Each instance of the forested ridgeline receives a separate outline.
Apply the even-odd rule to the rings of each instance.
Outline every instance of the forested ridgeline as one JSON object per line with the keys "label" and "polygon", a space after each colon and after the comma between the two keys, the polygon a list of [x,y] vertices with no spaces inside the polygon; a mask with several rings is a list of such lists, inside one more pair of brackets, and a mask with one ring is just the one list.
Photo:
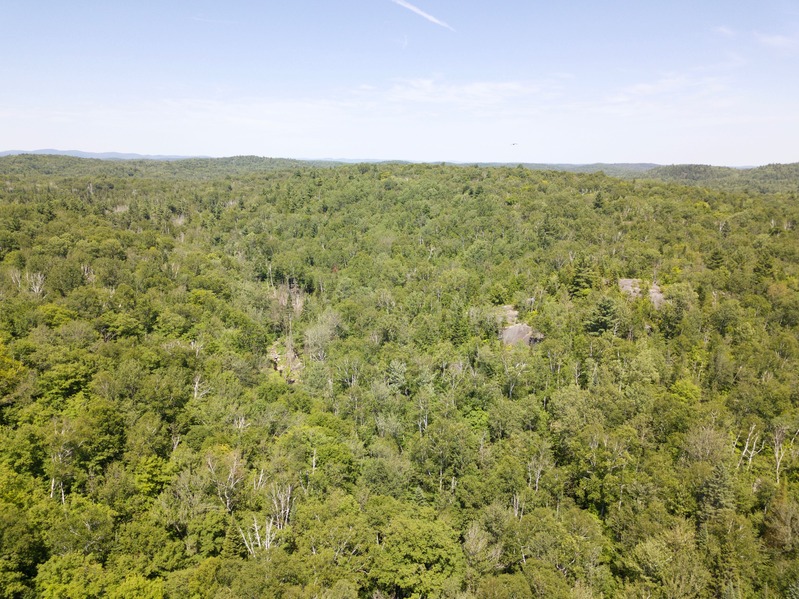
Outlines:
{"label": "forested ridgeline", "polygon": [[223,158],[181,158],[157,160],[153,159],[133,159],[127,160],[88,158],[68,156],[21,154],[0,156],[0,172],[7,177],[21,176],[26,177],[34,172],[51,177],[67,178],[98,177],[117,179],[133,177],[150,179],[211,180],[231,176],[250,175],[290,168],[311,167],[322,168],[335,166],[339,163],[324,161],[308,161],[250,156],[239,156]]}
{"label": "forested ridgeline", "polygon": [[[730,190],[740,190],[751,193],[781,192],[799,194],[799,162],[789,164],[774,164],[751,168],[734,168],[703,165],[683,165],[661,166],[648,170],[639,176],[666,181],[705,186]],[[625,177],[637,176],[631,173],[623,173]]]}
{"label": "forested ridgeline", "polygon": [[504,167],[385,164],[321,167],[297,163],[247,168],[246,159],[200,166],[26,156],[0,158],[0,597],[306,597],[333,598],[484,597],[799,597],[799,243],[797,198],[788,192],[727,191],[666,183]]}

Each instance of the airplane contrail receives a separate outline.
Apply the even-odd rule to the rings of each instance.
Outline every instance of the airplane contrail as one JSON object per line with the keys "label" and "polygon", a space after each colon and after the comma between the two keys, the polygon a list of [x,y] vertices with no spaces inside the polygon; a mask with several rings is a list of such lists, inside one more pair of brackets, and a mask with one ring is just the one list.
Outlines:
{"label": "airplane contrail", "polygon": [[412,4],[404,0],[391,0],[396,4],[405,8],[413,12],[431,22],[438,25],[451,30],[452,31],[456,31],[450,25],[425,12]]}

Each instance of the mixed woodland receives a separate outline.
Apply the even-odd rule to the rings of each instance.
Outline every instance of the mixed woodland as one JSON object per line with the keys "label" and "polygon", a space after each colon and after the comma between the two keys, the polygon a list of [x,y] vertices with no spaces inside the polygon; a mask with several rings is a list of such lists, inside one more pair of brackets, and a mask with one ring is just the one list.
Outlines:
{"label": "mixed woodland", "polygon": [[[507,166],[379,163],[343,165],[251,158],[152,162],[21,155],[0,158],[0,598],[118,598],[601,598],[799,597],[799,175],[795,164],[731,173],[693,166],[624,178]],[[513,324],[529,334],[514,344],[502,335]]]}

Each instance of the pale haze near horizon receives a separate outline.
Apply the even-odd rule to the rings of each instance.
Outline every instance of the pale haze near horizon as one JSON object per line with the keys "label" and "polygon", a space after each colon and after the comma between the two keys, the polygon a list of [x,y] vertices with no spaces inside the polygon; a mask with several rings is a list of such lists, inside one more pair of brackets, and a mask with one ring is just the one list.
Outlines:
{"label": "pale haze near horizon", "polygon": [[612,162],[699,163],[736,166],[799,161],[799,3],[769,0],[648,3],[627,1],[550,3],[517,1],[493,3],[446,0],[365,0],[274,2],[11,2],[3,6],[4,34],[0,39],[0,150],[50,148],[96,152],[224,156],[249,154],[293,158],[391,159],[421,161],[589,163]]}

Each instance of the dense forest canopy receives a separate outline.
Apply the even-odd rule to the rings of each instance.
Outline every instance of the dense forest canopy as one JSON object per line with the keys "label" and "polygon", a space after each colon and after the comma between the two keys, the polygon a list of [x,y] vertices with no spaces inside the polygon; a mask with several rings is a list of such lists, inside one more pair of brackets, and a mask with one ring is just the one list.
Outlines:
{"label": "dense forest canopy", "polygon": [[[795,173],[774,185],[713,186],[506,167],[399,164],[330,165],[243,158],[170,162],[102,161],[63,157],[0,157],[0,597],[492,597],[799,597],[799,211]],[[517,344],[502,332],[520,326]]]}

